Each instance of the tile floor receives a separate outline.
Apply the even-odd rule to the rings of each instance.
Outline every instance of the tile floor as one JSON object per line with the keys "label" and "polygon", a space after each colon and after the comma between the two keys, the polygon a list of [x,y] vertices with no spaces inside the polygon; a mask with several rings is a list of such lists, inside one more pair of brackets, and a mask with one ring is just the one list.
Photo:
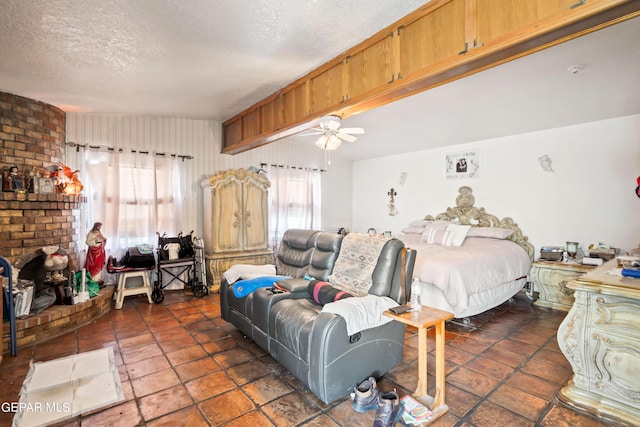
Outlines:
{"label": "tile floor", "polygon": [[[198,300],[190,292],[167,291],[164,303],[149,305],[143,297],[126,297],[123,310],[113,310],[91,324],[44,343],[20,349],[17,357],[5,356],[0,368],[0,402],[17,402],[20,387],[32,361],[43,361],[108,346],[113,346],[125,394],[125,402],[64,422],[64,426],[267,426],[371,426],[375,411],[359,415],[352,410],[348,398],[325,405],[259,347],[243,337],[234,327],[221,319],[218,293]],[[446,401],[451,410],[433,424],[437,426],[594,426],[609,425],[588,416],[579,414],[558,404],[556,393],[570,377],[572,370],[557,346],[556,330],[566,313],[534,308],[526,297],[517,296],[515,300],[474,318],[467,326],[455,320],[447,322],[446,367]],[[383,392],[396,388],[401,396],[412,392],[416,386],[418,340],[416,331],[407,329],[403,362],[377,382]],[[433,330],[429,330],[429,384],[433,386],[435,362]],[[4,409],[0,413],[0,425],[10,425],[13,414]]]}

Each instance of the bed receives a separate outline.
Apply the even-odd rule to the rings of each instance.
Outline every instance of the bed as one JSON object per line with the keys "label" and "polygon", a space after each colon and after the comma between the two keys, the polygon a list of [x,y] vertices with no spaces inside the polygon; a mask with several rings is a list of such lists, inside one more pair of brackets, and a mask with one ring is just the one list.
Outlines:
{"label": "bed", "polygon": [[455,207],[449,207],[445,212],[413,222],[403,229],[399,237],[407,246],[418,250],[413,275],[419,282],[421,304],[452,312],[456,318],[466,318],[482,313],[503,303],[511,298],[525,286],[534,256],[534,248],[515,222],[509,216],[501,219],[474,206],[475,200],[470,187],[463,186],[459,188]]}

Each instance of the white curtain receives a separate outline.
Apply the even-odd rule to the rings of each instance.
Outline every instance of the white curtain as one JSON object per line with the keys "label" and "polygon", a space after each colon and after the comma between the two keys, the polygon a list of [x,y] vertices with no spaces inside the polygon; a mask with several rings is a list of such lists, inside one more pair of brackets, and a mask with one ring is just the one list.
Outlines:
{"label": "white curtain", "polygon": [[[106,254],[119,258],[128,247],[143,244],[157,245],[157,233],[176,236],[180,230],[181,201],[179,161],[174,157],[124,151],[87,149],[85,153],[82,167],[87,205],[81,216],[81,240],[96,221],[103,223],[102,232],[107,237]],[[85,242],[81,241],[77,244],[82,250],[85,246]]]}
{"label": "white curtain", "polygon": [[272,165],[265,167],[271,186],[269,193],[269,232],[270,246],[276,250],[284,232],[290,228],[313,229],[319,230],[321,226],[321,171]]}

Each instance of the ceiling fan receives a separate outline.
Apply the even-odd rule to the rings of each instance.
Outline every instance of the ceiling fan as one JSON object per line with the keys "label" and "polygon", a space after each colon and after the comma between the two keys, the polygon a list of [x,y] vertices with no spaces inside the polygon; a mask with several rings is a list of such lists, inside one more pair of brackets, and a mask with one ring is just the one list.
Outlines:
{"label": "ceiling fan", "polygon": [[359,127],[353,128],[341,128],[341,117],[333,115],[328,115],[320,118],[318,126],[301,135],[312,135],[319,134],[320,136],[315,142],[316,147],[325,150],[325,159],[330,166],[330,151],[336,150],[341,144],[343,140],[349,142],[353,142],[358,138],[352,135],[365,134],[364,129]]}

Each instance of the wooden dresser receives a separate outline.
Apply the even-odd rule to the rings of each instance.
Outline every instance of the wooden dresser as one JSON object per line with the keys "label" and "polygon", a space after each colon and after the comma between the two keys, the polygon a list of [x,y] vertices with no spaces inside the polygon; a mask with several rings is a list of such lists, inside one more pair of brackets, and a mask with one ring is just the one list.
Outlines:
{"label": "wooden dresser", "polygon": [[261,265],[273,262],[273,253],[268,247],[268,190],[270,183],[266,177],[245,169],[233,169],[217,173],[202,183],[204,191],[204,229],[205,259],[209,284],[212,291],[218,292],[222,275],[230,266],[237,264],[246,264]]}
{"label": "wooden dresser", "polygon": [[574,290],[575,303],[558,329],[558,341],[560,349],[570,363],[574,373],[573,377],[560,392],[559,399],[569,405],[583,409],[595,415],[620,421],[630,425],[640,425],[640,279],[611,275],[610,271],[617,267],[615,258],[587,274],[568,283],[568,287]]}

